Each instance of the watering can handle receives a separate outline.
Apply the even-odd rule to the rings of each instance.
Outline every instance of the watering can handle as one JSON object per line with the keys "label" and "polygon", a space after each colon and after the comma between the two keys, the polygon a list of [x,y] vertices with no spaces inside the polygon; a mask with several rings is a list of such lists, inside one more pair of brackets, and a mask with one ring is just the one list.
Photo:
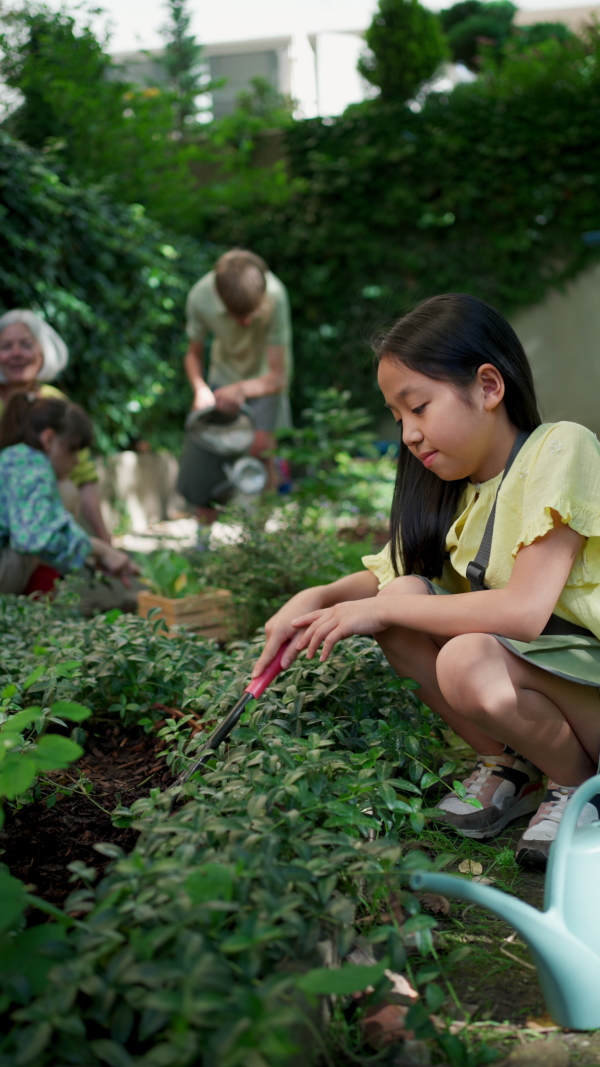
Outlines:
{"label": "watering can handle", "polygon": [[600,774],[597,774],[581,784],[573,795],[566,807],[560,826],[561,836],[571,837],[576,827],[577,821],[585,804],[593,797],[600,793]]}
{"label": "watering can handle", "polygon": [[550,853],[550,863],[547,876],[547,891],[549,895],[546,902],[546,908],[550,905],[556,906],[561,913],[564,908],[564,894],[567,883],[567,870],[569,859],[570,846],[575,833],[578,819],[585,804],[593,797],[600,793],[600,774],[597,774],[580,785],[567,804],[559,826],[558,832]]}

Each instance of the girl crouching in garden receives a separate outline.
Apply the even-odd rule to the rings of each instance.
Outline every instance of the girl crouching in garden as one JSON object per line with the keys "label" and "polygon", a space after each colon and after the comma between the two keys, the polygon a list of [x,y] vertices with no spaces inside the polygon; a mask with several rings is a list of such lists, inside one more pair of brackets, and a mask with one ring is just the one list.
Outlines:
{"label": "girl crouching in garden", "polygon": [[66,478],[78,461],[78,453],[92,442],[92,425],[84,411],[77,406],[58,399],[42,398],[34,394],[20,392],[10,398],[0,423],[0,594],[24,592],[32,574],[42,561],[63,574],[80,570],[88,560],[111,574],[125,579],[137,570],[126,555],[97,538],[89,537],[63,506],[56,479]]}
{"label": "girl crouching in garden", "polygon": [[[517,847],[518,861],[543,866],[566,804],[577,786],[596,772],[600,745],[600,445],[592,432],[574,423],[541,424],[531,372],[520,342],[506,320],[492,307],[468,295],[450,294],[432,298],[398,321],[376,347],[379,386],[402,432],[391,523],[391,541],[380,554],[363,558],[365,570],[328,585],[304,590],[291,599],[266,625],[267,643],[254,672],[261,672],[285,640],[291,641],[282,663],[287,667],[301,650],[325,660],[337,641],[354,634],[373,634],[396,673],[420,683],[422,699],[478,753],[474,770],[464,783],[467,796],[482,802],[478,809],[450,793],[439,804],[444,820],[465,836],[483,839],[497,835],[513,818],[534,814]],[[599,818],[594,804],[584,807],[583,821]]]}

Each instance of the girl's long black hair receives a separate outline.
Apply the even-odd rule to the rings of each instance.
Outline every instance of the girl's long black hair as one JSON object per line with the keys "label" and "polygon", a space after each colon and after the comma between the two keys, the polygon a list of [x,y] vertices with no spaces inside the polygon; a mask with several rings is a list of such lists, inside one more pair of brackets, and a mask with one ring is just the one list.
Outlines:
{"label": "girl's long black hair", "polygon": [[[475,379],[479,366],[490,362],[502,375],[505,386],[504,404],[511,422],[519,429],[531,431],[541,424],[530,365],[520,342],[511,326],[497,310],[483,301],[465,294],[443,294],[424,301],[397,322],[373,347],[378,361],[384,358],[395,360],[409,368],[431,378],[450,383],[459,391],[465,391]],[[441,576],[444,560],[447,533],[455,518],[460,496],[468,479],[444,481],[424,466],[401,440],[391,519],[391,559],[396,574],[418,574],[433,579]]]}

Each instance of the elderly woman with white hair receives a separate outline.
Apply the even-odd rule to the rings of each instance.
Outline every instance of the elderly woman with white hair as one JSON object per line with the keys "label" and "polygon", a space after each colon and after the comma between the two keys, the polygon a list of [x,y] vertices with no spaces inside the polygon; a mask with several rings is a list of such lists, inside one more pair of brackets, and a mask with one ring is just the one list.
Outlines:
{"label": "elderly woman with white hair", "polygon": [[[0,418],[7,403],[15,393],[22,391],[33,392],[42,397],[51,397],[66,400],[66,396],[50,384],[67,365],[69,353],[64,342],[54,329],[38,315],[27,309],[13,309],[0,316]],[[92,534],[109,544],[111,539],[102,518],[97,487],[98,475],[87,449],[79,453],[78,462],[69,479],[78,488],[74,504],[68,500],[69,487],[63,485],[61,494],[70,510],[77,511]],[[75,495],[71,486],[71,496]]]}

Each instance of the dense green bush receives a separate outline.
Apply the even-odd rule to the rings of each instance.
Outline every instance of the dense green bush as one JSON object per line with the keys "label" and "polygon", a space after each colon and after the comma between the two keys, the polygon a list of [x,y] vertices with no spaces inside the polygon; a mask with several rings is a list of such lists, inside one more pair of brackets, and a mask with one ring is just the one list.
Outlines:
{"label": "dense green bush", "polygon": [[214,653],[213,645],[186,633],[168,637],[163,623],[150,626],[144,618],[113,612],[87,620],[66,610],[20,597],[0,597],[0,674],[11,687],[11,708],[17,710],[34,700],[45,712],[53,702],[68,700],[80,702],[97,714],[120,716],[125,725],[161,718],[162,712],[152,712],[154,703],[172,704],[177,700],[184,684],[199,685],[206,666]]}
{"label": "dense green bush", "polygon": [[[381,404],[371,365],[368,335],[422,298],[446,290],[467,291],[489,300],[508,315],[543,298],[550,286],[561,285],[598,256],[598,250],[583,243],[581,234],[598,228],[599,143],[596,133],[600,91],[598,34],[592,31],[586,40],[552,38],[520,54],[520,37],[495,66],[491,60],[476,83],[428,97],[420,112],[378,99],[350,108],[340,119],[291,122],[281,101],[267,100],[258,88],[237,114],[188,142],[177,166],[167,151],[154,168],[155,148],[167,129],[150,97],[135,96],[128,148],[102,156],[93,180],[112,172],[111,191],[148,205],[158,218],[186,236],[170,239],[136,208],[117,206],[104,191],[86,190],[51,163],[52,155],[36,155],[4,139],[0,176],[0,208],[6,212],[0,274],[2,305],[27,304],[43,309],[71,345],[73,359],[64,384],[93,411],[103,447],[125,444],[130,436],[147,436],[179,448],[179,427],[189,396],[181,368],[183,306],[188,287],[211,265],[218,249],[238,243],[260,252],[288,286],[292,302],[296,363],[292,400],[299,413],[318,387],[350,388],[372,412]],[[284,122],[285,158],[260,168],[254,164],[258,134],[273,120]],[[105,136],[99,113],[92,137],[79,121],[79,143],[91,158]],[[190,166],[200,191],[189,196]],[[83,91],[70,74],[68,93]],[[29,66],[32,83],[39,87],[37,70]],[[162,124],[155,143],[151,122]],[[188,234],[212,242],[202,246]],[[509,3],[488,6],[509,11]]]}
{"label": "dense green bush", "polygon": [[583,243],[582,234],[599,226],[600,142],[596,135],[600,95],[599,38],[594,32],[587,41],[547,42],[534,51],[506,58],[501,68],[490,67],[479,81],[427,99],[420,113],[374,101],[350,108],[342,118],[327,122],[317,119],[296,123],[286,134],[290,174],[300,185],[287,204],[262,213],[228,204],[205,218],[206,231],[216,240],[246,243],[261,253],[288,285],[292,301],[297,359],[296,397],[317,387],[346,387],[375,409],[381,404],[366,340],[371,332],[421,299],[442,291],[467,291],[487,300],[509,315],[542,299],[551,286],[560,285],[598,257],[598,250]]}
{"label": "dense green bush", "polygon": [[448,54],[438,15],[428,10],[415,0],[379,0],[378,8],[365,34],[365,40],[369,50],[366,55],[359,59],[358,69],[364,78],[380,89],[382,99],[388,102],[403,103],[415,94],[423,82],[431,77]]}
{"label": "dense green bush", "polygon": [[146,217],[142,207],[120,205],[99,190],[86,188],[52,167],[47,159],[0,132],[0,215],[3,221],[0,239],[0,308],[27,307],[41,311],[67,342],[71,356],[69,367],[57,384],[88,409],[94,420],[99,444],[104,450],[126,446],[131,437],[154,436],[157,408],[161,413],[159,439],[164,443],[180,438],[180,427],[190,403],[181,361],[185,347],[183,308],[188,288],[209,267],[212,256],[202,244],[179,237],[175,248],[170,237]]}
{"label": "dense green bush", "polygon": [[487,3],[480,0],[464,0],[439,13],[441,24],[448,42],[452,58],[456,62],[462,62],[475,71],[480,68],[482,50],[500,52],[511,32],[512,21],[517,8],[508,0],[491,0]]}
{"label": "dense green bush", "polygon": [[304,588],[329,582],[341,576],[344,570],[339,543],[333,530],[316,530],[301,509],[293,505],[273,510],[272,502],[267,501],[251,512],[230,508],[222,518],[238,527],[239,536],[234,544],[220,546],[217,551],[205,553],[198,559],[203,579],[212,587],[229,589],[233,595],[234,617],[231,622],[233,636],[247,638],[253,635],[290,597]]}

